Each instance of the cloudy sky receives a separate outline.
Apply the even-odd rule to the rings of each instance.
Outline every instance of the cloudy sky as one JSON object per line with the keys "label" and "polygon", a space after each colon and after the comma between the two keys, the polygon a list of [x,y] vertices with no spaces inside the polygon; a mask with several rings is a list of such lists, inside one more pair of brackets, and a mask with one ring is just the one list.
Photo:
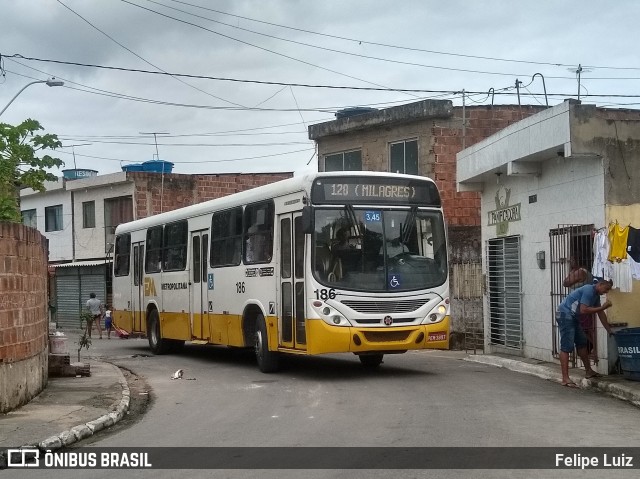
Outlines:
{"label": "cloudy sky", "polygon": [[640,61],[638,57],[640,5],[639,1],[541,0],[536,2],[437,0],[215,0],[0,0],[1,110],[26,83],[54,76],[65,81],[64,87],[30,86],[1,114],[0,121],[15,124],[29,117],[39,120],[48,132],[57,134],[66,146],[57,153],[69,168],[78,167],[98,170],[101,174],[120,171],[121,165],[155,159],[156,149],[151,132],[168,133],[157,135],[159,158],[173,162],[177,173],[299,171],[316,166],[313,143],[307,139],[307,125],[333,119],[336,111],[351,106],[387,107],[427,98],[451,99],[456,106],[462,104],[460,90],[469,91],[468,104],[492,102],[485,92],[496,89],[495,104],[517,103],[514,85],[520,79],[523,104],[545,103],[539,72],[544,76],[551,106],[578,94],[577,68],[582,65],[580,93],[584,102],[618,108],[640,108]]}

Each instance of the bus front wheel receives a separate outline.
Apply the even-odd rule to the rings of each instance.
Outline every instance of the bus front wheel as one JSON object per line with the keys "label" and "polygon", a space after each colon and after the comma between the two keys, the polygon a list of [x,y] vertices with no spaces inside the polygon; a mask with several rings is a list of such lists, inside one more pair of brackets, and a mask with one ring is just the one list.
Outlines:
{"label": "bus front wheel", "polygon": [[260,370],[264,373],[276,372],[278,368],[279,357],[277,352],[269,351],[268,346],[268,338],[265,317],[261,314],[259,314],[256,319],[255,346],[255,351],[258,365]]}
{"label": "bus front wheel", "polygon": [[383,354],[363,354],[358,356],[363,366],[369,368],[375,368],[381,365],[383,361]]}
{"label": "bus front wheel", "polygon": [[148,340],[150,348],[154,354],[165,354],[169,352],[170,346],[169,341],[161,337],[159,315],[157,310],[153,309],[149,314],[147,330]]}

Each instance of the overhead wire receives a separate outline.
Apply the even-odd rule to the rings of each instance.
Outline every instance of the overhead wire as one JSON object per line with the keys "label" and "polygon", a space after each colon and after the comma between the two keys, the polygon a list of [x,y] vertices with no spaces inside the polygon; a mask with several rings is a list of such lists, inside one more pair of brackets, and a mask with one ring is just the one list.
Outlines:
{"label": "overhead wire", "polygon": [[[218,163],[252,160],[266,158],[282,156],[308,151],[311,149],[309,148],[302,149],[286,152],[282,152],[265,155],[254,156],[250,157],[244,157],[219,160],[172,160],[172,163],[179,164],[195,164]],[[126,160],[119,158],[105,157],[92,155],[80,154],[76,153],[76,156],[97,159],[130,163],[136,163],[136,161]],[[70,155],[73,153],[63,151],[55,150],[55,154],[60,153]]]}
{"label": "overhead wire", "polygon": [[[93,28],[124,49],[147,64],[165,73],[169,73],[167,71],[142,57],[142,56],[135,52],[95,25],[83,16],[68,6],[60,0],[55,0],[61,5]],[[230,101],[199,88],[198,87],[187,82],[178,77],[171,75],[175,80],[191,88],[224,102],[238,106],[244,106],[240,104]]]}
{"label": "overhead wire", "polygon": [[[227,35],[221,33],[200,25],[165,14],[134,3],[128,0],[121,0],[121,2],[128,4],[164,17],[170,19],[207,31],[214,34],[252,47],[261,50],[301,63],[310,66],[365,83],[379,87],[389,91],[399,91],[389,87],[344,73],[339,71],[318,65],[292,56],[277,52],[273,50]],[[402,93],[408,93],[405,91],[400,91]]]}
{"label": "overhead wire", "polygon": [[[208,80],[271,85],[290,86],[308,88],[367,91],[401,92],[424,93],[453,93],[457,90],[410,89],[408,88],[396,88],[390,89],[386,87],[364,87],[340,85],[314,84],[257,80],[252,80],[181,73],[166,73],[157,71],[83,63],[33,57],[29,57],[19,54],[12,54],[8,55],[0,53],[0,56],[9,59],[19,59],[27,61],[32,61],[101,69],[162,76],[165,75],[172,75],[189,78],[207,79]],[[588,96],[601,97],[640,97],[640,95],[618,94],[592,94]],[[570,97],[572,94],[562,93],[549,93],[548,96]],[[467,93],[478,94],[485,94],[486,92],[470,91]],[[595,79],[589,77],[589,81]],[[640,80],[640,77],[632,79]],[[572,77],[567,79],[575,79]]]}
{"label": "overhead wire", "polygon": [[[377,42],[318,32],[306,29],[260,20],[215,9],[179,0],[167,0],[172,2],[189,6],[253,22],[304,33],[335,39],[361,44],[411,51],[447,56],[505,62],[562,67],[572,67],[576,65],[574,64],[513,59],[448,52]],[[590,68],[618,70],[640,70],[640,67],[624,67],[585,65],[585,67]]]}
{"label": "overhead wire", "polygon": [[[437,66],[391,59],[355,53],[311,44],[304,42],[284,38],[273,35],[267,34],[227,23],[207,17],[188,12],[184,10],[169,6],[163,4],[154,0],[146,0],[147,2],[162,6],[189,15],[232,28],[262,36],[312,48],[355,57],[411,66],[433,69],[471,73],[477,73],[493,75],[512,76],[519,76],[515,73],[491,72],[449,67]],[[120,0],[126,3],[132,3],[126,0]],[[157,13],[155,10],[149,9],[151,11]]]}

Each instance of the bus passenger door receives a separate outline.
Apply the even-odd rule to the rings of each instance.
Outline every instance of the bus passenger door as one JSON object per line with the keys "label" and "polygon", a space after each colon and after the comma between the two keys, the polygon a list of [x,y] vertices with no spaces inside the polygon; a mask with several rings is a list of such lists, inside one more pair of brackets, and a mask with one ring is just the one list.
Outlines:
{"label": "bus passenger door", "polygon": [[278,250],[279,257],[278,262],[279,300],[277,309],[279,321],[280,338],[279,343],[284,347],[299,349],[306,349],[306,334],[304,288],[304,246],[305,236],[302,230],[302,218],[301,213],[279,215],[279,230],[280,242]]}
{"label": "bus passenger door", "polygon": [[209,339],[208,315],[207,276],[208,252],[208,235],[205,230],[191,233],[191,246],[192,256],[190,278],[190,308],[191,330],[192,338],[199,339]]}
{"label": "bus passenger door", "polygon": [[132,298],[131,309],[133,317],[132,332],[143,332],[142,326],[146,320],[145,316],[144,293],[144,257],[145,247],[143,241],[138,243],[133,243],[133,282],[131,300]]}

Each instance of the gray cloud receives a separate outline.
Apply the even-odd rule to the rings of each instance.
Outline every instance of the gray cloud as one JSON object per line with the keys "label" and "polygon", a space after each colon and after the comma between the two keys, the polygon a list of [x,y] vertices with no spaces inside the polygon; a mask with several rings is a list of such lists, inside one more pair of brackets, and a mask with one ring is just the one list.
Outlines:
{"label": "gray cloud", "polygon": [[[365,41],[407,46],[428,50],[539,62],[640,68],[634,48],[638,38],[635,22],[640,16],[640,3],[630,0],[616,2],[614,8],[598,1],[545,0],[533,3],[494,0],[486,2],[419,0],[402,1],[273,1],[243,0],[218,2],[186,1],[218,10],[282,25],[363,40],[362,44],[280,28],[191,7],[169,0],[157,1],[239,27],[291,40],[358,54],[446,68],[505,73],[493,75],[407,65],[351,56],[270,38],[196,18],[141,0],[131,2],[207,27],[219,35],[112,0],[62,0],[72,9],[145,59],[167,71],[241,79],[336,85],[367,86],[372,83],[397,88],[482,91],[512,86],[517,77],[526,84],[535,72],[544,73],[548,92],[576,94],[578,85],[568,67],[484,60],[371,45]],[[294,111],[243,111],[167,106],[116,99],[70,89],[34,85],[24,92],[0,119],[14,124],[28,117],[39,119],[48,131],[69,136],[68,145],[91,142],[90,136],[135,135],[142,131],[167,131],[175,135],[245,130],[242,135],[171,138],[160,142],[240,144],[307,142],[303,145],[200,147],[159,146],[161,158],[176,162],[176,172],[280,171],[303,168],[313,153],[313,144],[307,140],[305,125],[333,117],[331,113],[295,111],[296,103],[302,109],[391,104],[414,101],[416,97],[404,93],[316,89],[192,79],[183,79],[208,95],[169,77],[24,61],[20,63],[45,72],[41,74],[5,58],[6,79],[0,86],[0,108],[29,80],[21,74],[43,80],[49,73],[68,80],[100,89],[154,100],[226,108],[231,103]],[[2,7],[3,25],[1,53],[150,70],[155,69],[117,45],[53,0],[4,1]],[[86,155],[138,162],[153,158],[155,146],[96,143],[75,148],[78,167],[92,167],[103,173],[119,170],[120,162],[79,156]],[[594,80],[595,77],[640,77],[640,70],[591,69],[583,74],[583,93],[637,94],[637,80]],[[598,104],[633,103],[635,99],[596,98],[587,101]],[[204,162],[269,155],[281,156],[243,161]],[[516,103],[515,97],[496,97],[496,103]],[[542,93],[539,79],[529,87],[529,92]],[[527,104],[545,101],[540,97],[524,99]],[[292,125],[261,130],[249,130],[282,124]],[[303,149],[308,151],[283,156],[284,152]],[[59,154],[70,166],[71,155]],[[279,53],[262,50],[248,43]]]}

